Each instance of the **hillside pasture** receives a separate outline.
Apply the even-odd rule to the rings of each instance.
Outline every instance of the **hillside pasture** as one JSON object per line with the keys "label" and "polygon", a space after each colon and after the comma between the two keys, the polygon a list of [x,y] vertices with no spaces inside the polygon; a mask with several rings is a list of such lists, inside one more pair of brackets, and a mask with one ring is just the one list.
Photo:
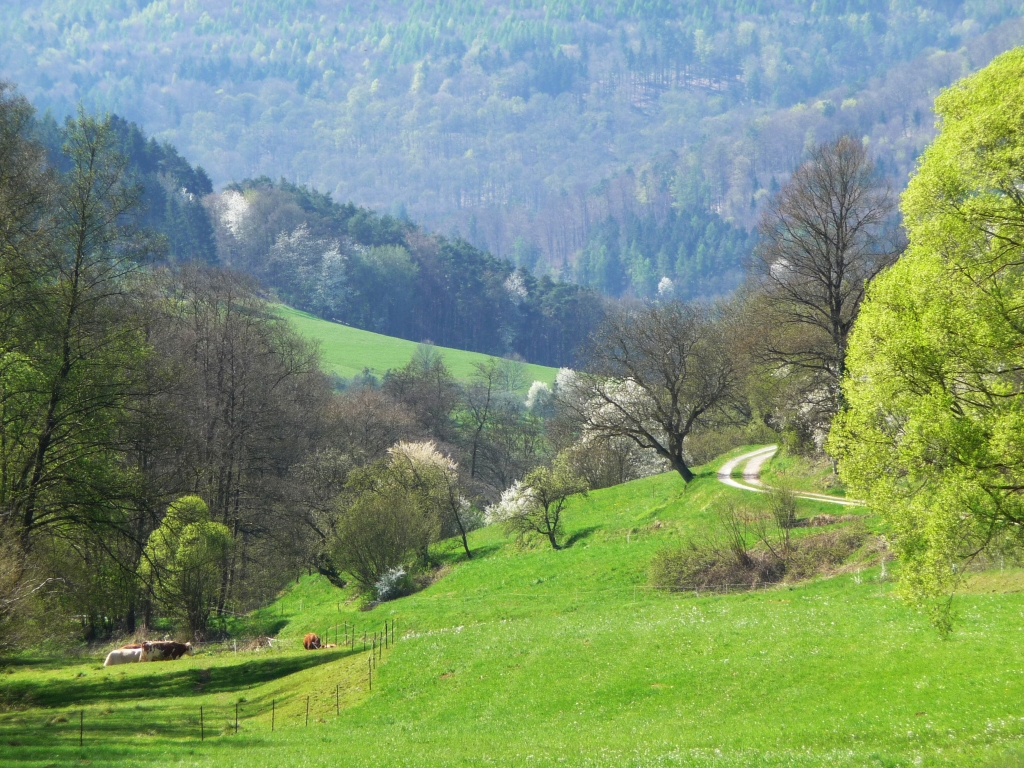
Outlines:
{"label": "hillside pasture", "polygon": [[[351,378],[361,375],[367,369],[380,379],[387,371],[403,368],[412,358],[418,343],[384,335],[325,320],[284,305],[277,305],[274,310],[291,325],[302,337],[319,342],[322,368],[327,372],[345,378]],[[488,355],[443,347],[436,347],[454,378],[464,381],[471,380],[476,371],[473,365],[486,362]],[[558,369],[532,364],[524,364],[525,374],[524,392],[534,380],[552,385]]]}
{"label": "hillside pasture", "polygon": [[[764,497],[721,485],[709,467],[688,488],[672,473],[598,491],[568,507],[567,548],[559,552],[540,542],[519,549],[495,526],[471,534],[472,561],[453,542],[436,548],[444,576],[417,594],[365,611],[354,591],[336,589],[320,577],[302,576],[272,605],[248,618],[249,632],[274,631],[281,640],[276,650],[238,651],[213,646],[179,662],[102,669],[100,655],[68,660],[17,658],[0,677],[0,747],[5,765],[250,766],[390,765],[887,766],[1018,765],[1024,726],[1024,681],[1018,651],[1024,624],[1024,594],[1016,590],[1020,577],[989,578],[956,601],[959,621],[952,637],[941,640],[922,615],[897,601],[867,547],[828,578],[733,594],[664,593],[647,588],[646,568],[658,549],[709,529],[721,504],[761,505]],[[396,621],[398,642],[382,656],[368,691],[368,651],[301,651],[302,634],[346,624],[373,633],[387,621]],[[827,505],[800,500],[800,518],[828,512]],[[78,713],[85,710],[85,747],[78,748]],[[199,705],[204,707],[206,741],[199,741]],[[234,703],[241,699],[241,726],[234,735]],[[270,731],[270,701],[276,702],[275,731]],[[876,520],[864,513],[863,525],[876,528]],[[310,697],[310,725],[305,724],[306,696]]]}

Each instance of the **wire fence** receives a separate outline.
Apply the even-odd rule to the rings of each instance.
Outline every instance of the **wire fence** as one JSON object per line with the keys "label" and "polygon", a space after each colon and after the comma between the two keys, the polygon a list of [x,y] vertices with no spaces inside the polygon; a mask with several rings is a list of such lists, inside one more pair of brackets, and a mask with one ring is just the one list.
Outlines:
{"label": "wire fence", "polygon": [[[288,696],[271,697],[269,701],[249,702],[242,698],[230,703],[213,702],[208,698],[195,703],[192,708],[174,705],[174,718],[149,717],[145,707],[134,706],[129,723],[123,725],[109,715],[115,710],[109,706],[99,711],[81,708],[47,709],[39,714],[44,721],[38,728],[39,742],[50,746],[56,739],[66,744],[72,740],[80,747],[146,734],[205,741],[207,737],[235,736],[242,733],[265,732],[327,723],[341,716],[343,696],[373,691],[378,666],[393,648],[398,638],[398,621],[389,618],[377,631],[359,630],[353,625],[341,624],[326,629],[325,634],[335,629],[348,644],[337,648],[359,654],[367,653],[365,672],[347,686],[336,682],[333,692],[321,690]],[[227,652],[238,651],[226,643],[208,643],[204,647],[228,645]],[[18,738],[28,738],[25,727],[19,727]],[[14,740],[11,746],[23,746],[21,740]],[[208,675],[212,670],[202,670],[199,676]]]}

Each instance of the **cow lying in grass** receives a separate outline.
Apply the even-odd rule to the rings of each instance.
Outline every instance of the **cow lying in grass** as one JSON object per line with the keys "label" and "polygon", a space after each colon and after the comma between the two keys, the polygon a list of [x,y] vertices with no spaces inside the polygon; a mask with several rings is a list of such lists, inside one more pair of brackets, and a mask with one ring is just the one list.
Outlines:
{"label": "cow lying in grass", "polygon": [[[181,643],[170,641],[154,641],[152,642],[133,643],[111,652],[106,661],[105,666],[124,663],[129,663],[133,661],[153,661],[176,660],[185,655],[195,655],[191,643]],[[114,655],[125,651],[125,660],[110,660]],[[133,654],[136,658],[130,658]]]}
{"label": "cow lying in grass", "polygon": [[337,644],[323,643],[320,637],[313,633],[308,633],[303,640],[303,647],[307,650],[326,649],[337,648]]}
{"label": "cow lying in grass", "polygon": [[104,667],[132,663],[147,661],[149,660],[147,649],[143,646],[138,647],[128,647],[112,650],[107,656],[104,663]]}

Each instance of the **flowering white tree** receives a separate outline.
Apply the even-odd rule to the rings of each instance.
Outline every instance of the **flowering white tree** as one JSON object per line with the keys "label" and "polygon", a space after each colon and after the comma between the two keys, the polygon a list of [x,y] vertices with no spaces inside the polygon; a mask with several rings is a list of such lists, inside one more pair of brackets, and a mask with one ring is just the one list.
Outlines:
{"label": "flowering white tree", "polygon": [[693,479],[684,448],[685,439],[692,433],[712,423],[726,412],[737,389],[739,378],[728,349],[727,334],[707,309],[674,303],[609,314],[591,342],[587,355],[587,371],[573,376],[558,374],[563,381],[556,389],[558,401],[581,424],[585,432],[608,439],[625,438],[660,455],[688,482]]}
{"label": "flowering white tree", "polygon": [[433,441],[410,442],[400,441],[388,450],[389,460],[393,470],[403,475],[407,484],[417,489],[425,498],[428,504],[440,518],[443,532],[454,530],[461,538],[468,559],[472,556],[468,543],[467,534],[481,525],[481,521],[478,513],[462,493],[463,488],[457,463],[440,452]]}
{"label": "flowering white tree", "polygon": [[657,288],[658,298],[661,300],[669,300],[673,298],[675,294],[675,285],[673,280],[667,276],[663,276],[659,282]]}
{"label": "flowering white tree", "polygon": [[568,500],[574,496],[586,496],[588,489],[587,481],[573,471],[567,462],[559,456],[552,467],[539,467],[528,473],[522,482],[515,483],[503,493],[499,502],[487,508],[486,513],[488,522],[501,522],[510,533],[515,533],[519,539],[536,534],[546,538],[555,550],[563,548],[558,539],[563,535],[563,511]]}
{"label": "flowering white tree", "polygon": [[534,381],[530,387],[526,398],[525,405],[528,410],[543,409],[548,407],[552,401],[552,391],[546,382]]}

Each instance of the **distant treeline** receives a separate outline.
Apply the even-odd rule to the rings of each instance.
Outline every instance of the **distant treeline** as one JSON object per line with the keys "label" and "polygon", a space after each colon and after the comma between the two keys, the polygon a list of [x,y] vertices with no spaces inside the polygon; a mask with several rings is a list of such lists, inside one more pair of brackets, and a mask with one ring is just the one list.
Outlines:
{"label": "distant treeline", "polygon": [[261,178],[231,185],[221,194],[209,198],[221,262],[254,275],[288,304],[322,317],[384,334],[495,355],[518,356],[535,363],[556,366],[573,364],[577,350],[601,317],[604,300],[596,291],[544,277],[538,278],[461,240],[426,233],[408,221],[331,200],[331,196],[283,181]]}
{"label": "distant treeline", "polygon": [[[597,291],[545,277],[538,278],[461,240],[426,233],[409,221],[348,204],[335,203],[330,196],[302,186],[263,177],[230,185],[222,194],[215,194],[206,171],[187,162],[172,145],[147,138],[138,126],[114,115],[109,125],[118,151],[127,158],[129,171],[142,190],[141,224],[166,238],[166,257],[172,264],[193,261],[228,267],[252,275],[279,300],[319,316],[387,335],[497,355],[521,357],[531,362],[556,366],[573,364],[577,350],[602,315],[603,300]],[[52,116],[44,115],[35,130],[55,166],[64,169],[68,161],[61,151],[62,131]]]}
{"label": "distant treeline", "polygon": [[[1024,25],[1018,0],[891,2],[887,0],[719,0],[699,3],[664,0],[549,0],[401,2],[394,0],[295,0],[175,2],[72,0],[11,1],[0,4],[0,75],[16,81],[36,107],[70,115],[81,104],[94,113],[114,112],[140,124],[204,166],[217,187],[241,178],[283,177],[401,218],[403,210],[429,230],[462,237],[478,248],[564,280],[581,280],[613,295],[652,297],[665,277],[684,298],[732,288],[748,244],[724,225],[752,230],[774,184],[783,185],[811,145],[846,134],[866,139],[896,186],[901,187],[934,130],[929,108],[936,91],[1020,41]],[[678,192],[695,178],[708,189],[699,209],[680,201]],[[660,236],[632,236],[631,229],[655,225]],[[609,218],[619,227],[618,250],[609,244]]]}

